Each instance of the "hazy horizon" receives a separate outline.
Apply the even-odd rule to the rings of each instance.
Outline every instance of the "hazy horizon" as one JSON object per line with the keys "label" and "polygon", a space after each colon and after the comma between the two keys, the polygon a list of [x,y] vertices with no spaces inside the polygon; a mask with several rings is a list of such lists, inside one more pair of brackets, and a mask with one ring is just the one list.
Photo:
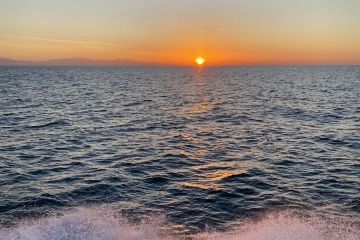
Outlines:
{"label": "hazy horizon", "polygon": [[[128,66],[149,67],[194,67],[194,63],[192,62],[185,64],[167,63],[145,62],[140,61],[133,59],[124,59],[120,58],[112,59],[96,59],[76,57],[62,58],[54,58],[43,60],[27,60],[4,58],[0,57],[0,66],[34,66],[38,67],[57,66],[75,66],[114,67],[124,67]],[[295,64],[289,63],[263,63],[245,64],[229,63],[221,64],[207,63],[204,67],[208,68],[215,67],[306,67],[311,66],[318,67],[337,66],[341,67],[352,66],[359,66],[360,63],[341,64],[324,64],[320,63],[316,64],[296,63]]]}

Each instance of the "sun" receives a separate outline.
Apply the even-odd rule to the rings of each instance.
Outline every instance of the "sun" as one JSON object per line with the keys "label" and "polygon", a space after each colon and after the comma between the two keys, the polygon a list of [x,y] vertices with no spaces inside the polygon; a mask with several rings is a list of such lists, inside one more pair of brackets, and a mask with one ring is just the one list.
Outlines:
{"label": "sun", "polygon": [[199,57],[195,59],[196,64],[201,65],[203,65],[205,63],[205,59],[201,57]]}

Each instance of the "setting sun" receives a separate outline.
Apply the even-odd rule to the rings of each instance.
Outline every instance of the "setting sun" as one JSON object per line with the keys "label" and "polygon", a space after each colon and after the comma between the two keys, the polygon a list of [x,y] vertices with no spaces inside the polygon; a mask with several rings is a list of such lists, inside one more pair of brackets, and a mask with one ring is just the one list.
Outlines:
{"label": "setting sun", "polygon": [[197,57],[199,58],[196,58],[195,62],[199,65],[203,65],[205,63],[205,59],[201,57]]}

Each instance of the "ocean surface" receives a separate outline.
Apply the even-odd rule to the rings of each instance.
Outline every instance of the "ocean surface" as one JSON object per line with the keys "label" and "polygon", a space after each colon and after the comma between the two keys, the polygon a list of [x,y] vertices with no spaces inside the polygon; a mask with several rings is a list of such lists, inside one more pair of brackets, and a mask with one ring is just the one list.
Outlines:
{"label": "ocean surface", "polygon": [[130,67],[125,68],[67,67],[0,67],[0,240],[131,240],[156,239],[256,240],[360,240],[360,66],[325,67],[160,68]]}

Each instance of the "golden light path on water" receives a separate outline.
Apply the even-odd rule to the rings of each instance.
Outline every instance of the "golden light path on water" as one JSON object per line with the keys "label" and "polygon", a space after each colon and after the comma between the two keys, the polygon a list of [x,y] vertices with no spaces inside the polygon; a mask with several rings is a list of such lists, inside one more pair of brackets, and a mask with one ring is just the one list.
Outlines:
{"label": "golden light path on water", "polygon": [[[225,161],[220,157],[216,159],[216,162],[208,162],[210,155],[218,149],[222,148],[224,143],[220,140],[213,141],[211,145],[206,144],[205,136],[211,134],[214,128],[216,128],[215,123],[207,121],[205,122],[189,122],[186,127],[190,131],[179,133],[181,139],[191,145],[196,146],[195,150],[187,148],[186,147],[178,149],[179,156],[190,159],[197,165],[190,168],[193,173],[193,177],[191,181],[187,181],[180,184],[183,187],[204,190],[212,190],[217,191],[224,190],[221,181],[244,174],[250,169],[254,167],[247,163],[242,163],[238,161]],[[182,90],[188,93],[187,97],[189,102],[193,104],[182,109],[180,113],[183,118],[203,117],[210,115],[215,108],[216,100],[209,98],[206,80],[205,79],[205,73],[206,69],[201,66],[199,66],[196,73],[194,83],[187,89]],[[205,60],[201,58],[197,58],[196,61],[199,65],[203,64]],[[216,89],[210,89],[210,91],[216,91]]]}

